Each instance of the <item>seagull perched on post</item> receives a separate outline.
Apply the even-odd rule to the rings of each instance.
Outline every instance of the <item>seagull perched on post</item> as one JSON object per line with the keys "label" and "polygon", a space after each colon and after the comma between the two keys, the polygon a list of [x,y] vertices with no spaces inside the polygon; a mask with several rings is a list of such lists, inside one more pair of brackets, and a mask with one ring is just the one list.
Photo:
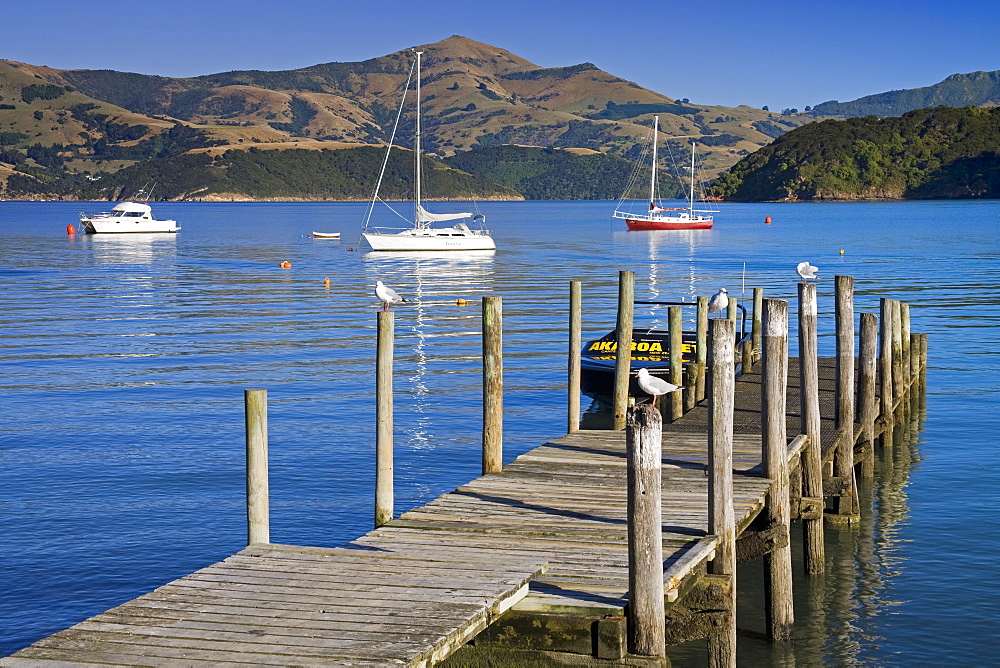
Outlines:
{"label": "seagull perched on post", "polygon": [[408,302],[408,300],[402,297],[394,290],[384,285],[382,281],[377,281],[375,287],[376,297],[384,303],[383,311],[388,310],[391,305],[403,302]]}
{"label": "seagull perched on post", "polygon": [[637,375],[637,382],[640,389],[653,397],[652,406],[656,406],[657,397],[669,393],[682,390],[683,386],[678,386],[668,382],[658,377],[652,376],[646,368],[640,368]]}
{"label": "seagull perched on post", "polygon": [[819,279],[815,272],[818,272],[818,267],[812,265],[807,261],[799,263],[796,268],[797,274],[803,279]]}
{"label": "seagull perched on post", "polygon": [[708,307],[709,313],[712,313],[724,310],[727,308],[729,300],[726,288],[722,288],[709,300]]}

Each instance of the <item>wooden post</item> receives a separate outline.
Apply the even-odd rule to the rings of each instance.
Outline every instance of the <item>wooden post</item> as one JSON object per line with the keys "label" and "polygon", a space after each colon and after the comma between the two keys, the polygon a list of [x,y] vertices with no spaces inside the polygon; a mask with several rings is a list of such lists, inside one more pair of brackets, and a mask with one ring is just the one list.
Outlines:
{"label": "wooden post", "polygon": [[[787,357],[787,301],[775,299],[765,299],[763,305],[762,407],[763,475],[773,481],[765,503],[764,514],[769,523],[783,526],[787,534],[790,522],[786,421]],[[794,616],[792,592],[791,547],[786,543],[785,547],[777,548],[764,556],[765,575],[765,600],[768,637],[778,642],[791,642],[794,634]]]}
{"label": "wooden post", "polygon": [[860,342],[859,351],[860,357],[858,383],[858,409],[862,434],[861,442],[864,455],[861,468],[863,477],[870,478],[874,475],[874,434],[877,409],[875,392],[876,388],[877,336],[878,318],[874,313],[862,313],[860,317]]}
{"label": "wooden post", "polygon": [[[893,418],[893,389],[894,385],[892,375],[893,368],[892,357],[892,300],[888,298],[880,298],[880,348],[879,371],[880,405],[880,416],[887,432]],[[883,443],[891,441],[891,433],[887,439],[885,434],[883,434]]]}
{"label": "wooden post", "polygon": [[819,400],[817,321],[818,309],[815,283],[800,281],[798,285],[798,332],[800,367],[800,395],[801,431],[809,437],[801,458],[802,488],[803,503],[810,507],[803,518],[804,552],[804,565],[806,574],[820,574],[825,568],[824,528],[823,522],[824,498],[822,472],[821,422]]}
{"label": "wooden post", "polygon": [[568,401],[567,405],[568,419],[567,432],[572,433],[579,430],[580,420],[581,377],[582,315],[581,281],[570,281],[569,323],[568,380]]}
{"label": "wooden post", "polygon": [[838,498],[838,515],[853,517],[856,513],[854,506],[855,494],[853,468],[855,408],[854,404],[855,392],[855,339],[853,297],[853,276],[835,276],[836,355],[836,395],[837,399],[836,428],[842,434],[840,444],[834,459],[834,477],[852,481],[847,491]]}
{"label": "wooden post", "polygon": [[502,300],[500,296],[485,296],[482,301],[482,317],[483,398],[482,471],[484,475],[502,470],[503,414],[503,372],[502,349]]}
{"label": "wooden post", "polygon": [[[678,386],[683,386],[682,346],[683,342],[682,335],[683,331],[682,306],[670,306],[668,310],[669,354],[669,382]],[[684,415],[683,392],[673,392],[668,395],[670,399],[670,407],[669,412],[671,423]]]}
{"label": "wooden post", "polygon": [[621,270],[619,274],[619,286],[616,337],[616,371],[615,376],[613,429],[622,430],[626,425],[626,409],[628,400],[629,378],[634,312],[634,285],[635,275],[633,271]]}
{"label": "wooden post", "polygon": [[894,409],[898,409],[904,390],[904,380],[902,370],[902,341],[901,318],[901,306],[899,300],[892,300],[892,356],[893,404]]}
{"label": "wooden post", "polygon": [[[738,301],[735,297],[729,296],[728,298],[727,311],[727,319],[731,320],[734,324],[734,332],[738,331],[738,316],[739,312],[738,307]],[[742,359],[742,346],[736,346],[734,350],[734,354]]]}
{"label": "wooden post", "polygon": [[270,543],[269,532],[269,494],[268,461],[267,406],[267,389],[244,389],[245,407],[246,451],[246,501],[247,507],[248,545]]}
{"label": "wooden post", "polygon": [[711,373],[708,379],[709,402],[708,406],[709,486],[709,511],[708,532],[719,537],[715,558],[708,565],[710,573],[727,577],[729,581],[728,602],[719,631],[708,634],[709,665],[715,668],[736,668],[736,590],[735,517],[733,503],[733,473],[732,469],[735,355],[734,350],[735,333],[732,320],[712,319],[711,323],[709,356]]}
{"label": "wooden post", "polygon": [[753,314],[751,338],[754,359],[754,363],[760,359],[762,353],[761,342],[761,322],[763,303],[763,288],[754,288],[753,297]]}
{"label": "wooden post", "polygon": [[394,417],[393,398],[393,378],[394,313],[390,311],[379,311],[377,322],[376,393],[377,426],[376,431],[376,466],[375,515],[374,524],[376,528],[391,520],[394,512],[394,479],[393,424]]}
{"label": "wooden post", "polygon": [[645,656],[665,657],[664,586],[662,544],[661,470],[662,454],[662,419],[658,410],[650,405],[641,405],[628,408],[626,436],[627,454],[629,587],[628,622],[628,645],[630,653]]}
{"label": "wooden post", "polygon": [[694,409],[697,399],[697,387],[699,375],[697,364],[689,364],[684,370],[684,389],[682,393],[684,396],[684,410],[687,411]]}
{"label": "wooden post", "polygon": [[904,394],[909,394],[911,383],[911,375],[910,371],[911,363],[911,338],[910,305],[906,302],[900,302],[901,335],[902,367],[902,371],[903,383],[905,387]]}
{"label": "wooden post", "polygon": [[699,402],[705,399],[706,393],[706,380],[708,349],[708,305],[709,297],[700,295],[697,299],[696,344],[696,362],[698,375],[696,389],[696,401]]}

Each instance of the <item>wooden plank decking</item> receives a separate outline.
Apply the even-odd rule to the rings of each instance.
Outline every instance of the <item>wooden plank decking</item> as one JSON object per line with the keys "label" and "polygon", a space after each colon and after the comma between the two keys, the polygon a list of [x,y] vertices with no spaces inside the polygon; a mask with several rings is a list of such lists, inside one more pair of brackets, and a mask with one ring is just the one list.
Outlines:
{"label": "wooden plank decking", "polygon": [[[628,588],[625,437],[622,432],[580,431],[546,443],[518,457],[502,471],[485,475],[337,549],[254,544],[235,555],[25,648],[0,662],[2,666],[106,664],[161,665],[430,665],[448,655],[513,605],[519,610],[592,615],[623,614]],[[663,470],[664,592],[673,597],[684,578],[712,558],[716,537],[707,535],[707,441],[704,411],[700,407],[665,429]],[[734,503],[739,534],[761,510],[771,481],[760,477],[761,439],[749,423],[734,439]],[[759,378],[750,373],[738,382],[738,409],[745,409],[752,424],[754,385],[759,398]],[[789,406],[797,406],[797,387],[789,385]]]}

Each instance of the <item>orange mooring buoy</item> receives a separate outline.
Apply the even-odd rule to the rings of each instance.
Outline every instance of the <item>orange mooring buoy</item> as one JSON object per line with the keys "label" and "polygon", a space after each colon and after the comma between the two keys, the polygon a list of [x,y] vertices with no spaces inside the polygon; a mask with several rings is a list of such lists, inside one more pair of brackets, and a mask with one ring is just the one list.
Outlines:
{"label": "orange mooring buoy", "polygon": [[72,224],[68,224],[66,230],[68,235],[75,235],[76,231],[74,226]]}
{"label": "orange mooring buoy", "polygon": [[291,268],[291,266],[292,266],[290,262],[285,261],[280,263],[279,262],[279,267],[284,268]]}
{"label": "orange mooring buoy", "polygon": [[772,220],[770,216],[766,216],[768,217],[765,217],[764,222],[766,224],[771,224],[772,222]]}
{"label": "orange mooring buoy", "polygon": [[328,287],[328,285],[329,287],[331,282],[329,277],[326,277],[324,280],[324,285]]}

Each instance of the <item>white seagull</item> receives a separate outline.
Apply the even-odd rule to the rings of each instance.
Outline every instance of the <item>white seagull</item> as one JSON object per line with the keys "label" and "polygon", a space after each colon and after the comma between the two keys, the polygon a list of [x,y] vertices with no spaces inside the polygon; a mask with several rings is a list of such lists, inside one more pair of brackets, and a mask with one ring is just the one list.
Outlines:
{"label": "white seagull", "polygon": [[656,406],[657,397],[669,393],[681,390],[683,387],[672,384],[658,377],[652,376],[646,368],[640,368],[637,375],[637,383],[640,389],[647,394],[653,397],[652,406]]}
{"label": "white seagull", "polygon": [[729,300],[726,289],[722,288],[709,300],[708,307],[709,314],[710,313],[721,311],[727,308]]}
{"label": "white seagull", "polygon": [[796,268],[797,274],[803,279],[819,279],[815,272],[818,272],[818,267],[812,265],[807,261],[799,263]]}
{"label": "white seagull", "polygon": [[402,297],[394,290],[384,285],[382,281],[377,281],[375,287],[376,297],[384,303],[383,310],[388,310],[391,305],[403,302],[408,302],[408,300]]}

